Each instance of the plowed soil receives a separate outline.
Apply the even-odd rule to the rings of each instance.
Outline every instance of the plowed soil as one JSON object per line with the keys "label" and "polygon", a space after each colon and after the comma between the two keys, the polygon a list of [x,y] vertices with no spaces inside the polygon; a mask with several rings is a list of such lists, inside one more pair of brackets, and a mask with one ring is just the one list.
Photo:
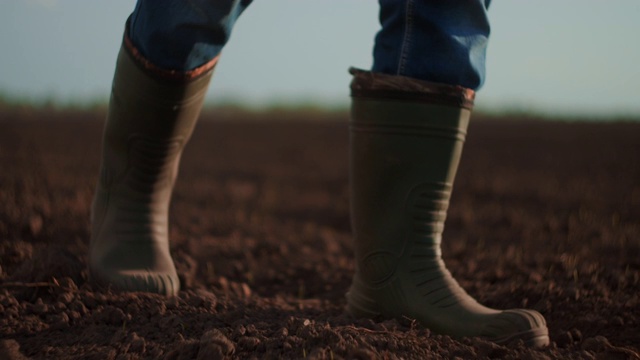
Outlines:
{"label": "plowed soil", "polygon": [[547,349],[530,350],[517,343],[503,347],[478,339],[457,340],[435,334],[409,319],[379,322],[351,319],[342,312],[354,267],[349,216],[347,116],[281,113],[245,114],[240,118],[221,112],[204,115],[185,153],[171,208],[172,252],[180,272],[182,291],[174,298],[138,293],[117,293],[96,288],[88,281],[86,270],[90,203],[98,172],[103,113],[23,110],[0,111],[0,359],[180,359],[257,358],[369,359],[482,358],[529,359],[640,359],[640,123],[599,123],[477,119],[472,122],[454,192],[444,237],[444,259],[460,283],[483,304],[498,308],[528,307],[540,311],[548,321],[552,343]]}

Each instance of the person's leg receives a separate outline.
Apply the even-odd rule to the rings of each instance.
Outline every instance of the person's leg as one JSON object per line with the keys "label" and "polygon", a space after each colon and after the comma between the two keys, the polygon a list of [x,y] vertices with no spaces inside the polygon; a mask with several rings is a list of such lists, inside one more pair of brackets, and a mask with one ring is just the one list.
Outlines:
{"label": "person's leg", "polygon": [[481,1],[381,1],[381,20],[383,28],[377,37],[373,72],[352,70],[352,117],[350,127],[350,163],[351,202],[356,260],[356,272],[347,296],[349,312],[358,317],[407,317],[416,319],[435,332],[456,337],[485,337],[500,344],[522,339],[529,346],[544,346],[549,343],[548,330],[541,314],[531,310],[518,309],[502,311],[488,308],[478,303],[461,288],[447,269],[441,257],[440,242],[454,180],[461,154],[475,94],[473,90],[481,85],[484,74],[484,52],[489,31],[486,15],[486,4]]}
{"label": "person's leg", "polygon": [[236,21],[242,13],[250,4],[253,0],[138,0],[135,10],[129,21],[128,30],[132,43],[144,58],[160,68],[178,71],[189,71],[202,66],[218,56],[229,39]]}
{"label": "person's leg", "polygon": [[120,290],[150,292],[173,295],[179,290],[179,281],[169,249],[168,213],[170,200],[183,148],[189,139],[200,111],[217,58],[228,37],[235,19],[247,5],[249,1],[198,1],[140,0],[125,29],[124,39],[117,61],[108,113],[103,137],[101,170],[92,205],[89,263],[90,273],[94,280]]}
{"label": "person's leg", "polygon": [[379,19],[382,27],[375,39],[373,72],[410,77],[417,79],[458,86],[476,90],[483,84],[485,76],[485,58],[490,29],[487,13],[490,0],[419,1],[413,0],[380,0],[380,12]]}

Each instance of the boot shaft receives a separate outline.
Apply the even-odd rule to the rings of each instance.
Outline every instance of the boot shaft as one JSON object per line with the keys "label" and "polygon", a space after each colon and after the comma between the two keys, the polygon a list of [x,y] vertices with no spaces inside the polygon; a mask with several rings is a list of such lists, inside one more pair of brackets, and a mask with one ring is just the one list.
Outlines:
{"label": "boot shaft", "polygon": [[455,176],[461,155],[473,102],[473,92],[466,89],[394,76],[355,71],[352,86],[352,110],[350,126],[350,151],[352,224],[356,242],[356,256],[360,266],[365,264],[367,258],[384,256],[387,263],[397,262],[408,249],[409,243],[421,243],[423,249],[429,249],[439,257],[439,244]]}

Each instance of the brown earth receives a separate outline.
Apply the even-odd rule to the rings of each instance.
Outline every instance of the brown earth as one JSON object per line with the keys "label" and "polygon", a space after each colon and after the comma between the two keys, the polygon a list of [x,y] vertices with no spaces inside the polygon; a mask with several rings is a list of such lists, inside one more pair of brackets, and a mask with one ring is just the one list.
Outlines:
{"label": "brown earth", "polygon": [[436,334],[410,320],[377,322],[351,319],[343,314],[346,293],[354,268],[348,208],[347,116],[317,116],[273,113],[246,115],[240,121],[220,112],[216,121],[201,121],[184,156],[172,206],[172,248],[184,288],[175,299],[139,293],[120,294],[94,288],[87,280],[86,257],[89,234],[89,207],[98,170],[102,113],[21,110],[0,112],[0,359],[42,358],[107,359],[165,358],[170,359],[263,358],[368,359],[383,358],[640,359],[640,123],[586,123],[474,120],[456,183],[445,234],[444,255],[450,269],[464,287],[484,304],[498,308],[527,307],[542,311],[548,322],[553,345],[543,350],[525,349],[520,343],[504,348],[479,339],[456,340]]}

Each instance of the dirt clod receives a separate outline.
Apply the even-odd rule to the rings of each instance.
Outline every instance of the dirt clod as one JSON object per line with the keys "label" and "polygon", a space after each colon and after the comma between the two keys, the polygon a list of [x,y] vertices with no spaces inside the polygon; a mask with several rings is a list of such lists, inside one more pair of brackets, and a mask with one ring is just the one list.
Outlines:
{"label": "dirt clod", "polygon": [[221,331],[214,329],[215,330],[210,330],[204,333],[200,340],[200,348],[198,352],[197,359],[224,359],[232,355],[235,351],[234,343],[229,340]]}
{"label": "dirt clod", "polygon": [[0,340],[0,359],[13,360],[25,360],[28,358],[20,352],[20,344],[16,340],[10,339],[6,339],[4,340]]}

